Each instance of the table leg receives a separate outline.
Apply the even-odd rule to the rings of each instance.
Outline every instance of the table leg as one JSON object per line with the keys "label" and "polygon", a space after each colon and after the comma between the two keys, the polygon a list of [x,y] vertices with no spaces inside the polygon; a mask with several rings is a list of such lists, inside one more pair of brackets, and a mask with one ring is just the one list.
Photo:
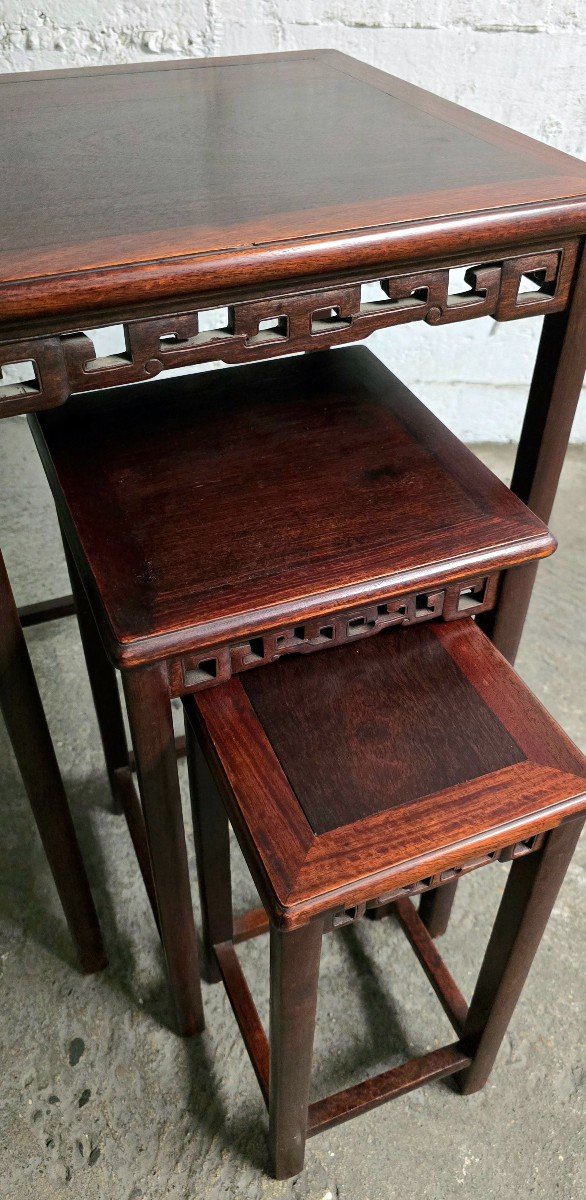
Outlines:
{"label": "table leg", "polygon": [[201,922],[207,982],[219,982],[222,978],[214,950],[215,944],[233,941],[233,920],[231,886],[229,826],[226,812],[188,717],[185,722],[187,754],[201,909]]}
{"label": "table leg", "polygon": [[273,1172],[276,1179],[285,1179],[300,1172],[303,1168],[307,1130],[311,1069],[317,1002],[317,994],[323,922],[318,920],[291,932],[270,928],[270,972],[271,978],[270,1023],[269,1144]]}
{"label": "table leg", "polygon": [[[510,489],[545,523],[549,521],[567,448],[586,367],[586,252],[584,250],[569,306],[566,310],[545,317]],[[539,563],[533,562],[504,573],[496,608],[478,618],[478,623],[509,662],[514,663],[522,634]],[[436,890],[422,906],[421,914],[430,933],[435,937],[446,929],[458,884],[451,884],[446,895],[440,894],[447,889]]]}
{"label": "table leg", "polygon": [[[522,499],[534,513],[547,523],[550,517],[565,456],[586,367],[586,251],[583,255],[570,304],[566,311],[545,317],[536,363],[510,489]],[[501,653],[513,664],[518,649],[536,575],[537,562],[505,572],[496,608],[479,621]]]}
{"label": "table leg", "polygon": [[89,974],[103,968],[106,962],[98,921],[50,735],[3,559],[0,553],[0,705],[17,762],[72,936],[76,944],[83,970]]}
{"label": "table leg", "polygon": [[497,1053],[520,995],[584,824],[584,820],[574,820],[550,832],[541,850],[513,862],[480,972],[461,1038],[462,1045],[473,1061],[470,1066],[455,1078],[462,1094],[471,1094],[484,1086],[492,1069]]}
{"label": "table leg", "polygon": [[122,673],[149,849],[162,941],[180,1032],[189,1036],[204,1029],[204,1021],[199,972],[197,941],[193,912],[170,699],[163,669],[156,665],[127,670]]}
{"label": "table leg", "polygon": [[419,914],[431,937],[436,938],[441,936],[447,929],[457,888],[458,880],[444,884],[439,888],[422,893],[419,904]]}
{"label": "table leg", "polygon": [[110,786],[118,811],[121,811],[119,795],[120,773],[130,775],[131,767],[116,672],[106,654],[98,628],[81,579],[64,535],[63,544],[76,608],[79,629],[102,742]]}

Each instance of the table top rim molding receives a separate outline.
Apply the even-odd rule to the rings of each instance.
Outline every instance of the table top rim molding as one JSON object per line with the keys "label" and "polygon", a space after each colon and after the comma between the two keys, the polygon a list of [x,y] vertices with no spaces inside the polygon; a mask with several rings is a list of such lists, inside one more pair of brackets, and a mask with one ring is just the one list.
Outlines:
{"label": "table top rim molding", "polygon": [[528,178],[499,179],[497,166],[492,180],[437,192],[433,187],[395,196],[356,193],[339,207],[317,201],[313,211],[310,191],[305,195],[300,219],[275,209],[268,217],[237,223],[231,238],[227,225],[217,233],[201,224],[160,230],[137,229],[134,243],[126,231],[117,239],[99,237],[93,249],[88,241],[43,248],[0,252],[0,321],[14,325],[46,316],[116,307],[123,300],[130,305],[148,302],[155,292],[160,300],[253,283],[261,286],[323,276],[343,262],[345,270],[364,269],[377,263],[417,262],[458,253],[474,254],[495,245],[506,247],[582,234],[586,226],[586,167],[578,160],[337,51],[321,50],[227,59],[169,60],[165,62],[0,76],[0,87],[12,88],[95,79],[103,73],[113,79],[129,74],[140,83],[149,76],[203,70],[205,79],[233,67],[283,64],[294,67],[315,61],[328,68],[335,86],[345,79],[371,96],[392,95],[394,103],[416,110],[423,122],[434,121],[449,131],[526,160]]}
{"label": "table top rim molding", "polygon": [[[223,686],[183,698],[187,718],[197,731],[237,832],[257,860],[255,879],[270,907],[271,919],[284,928],[294,928],[319,914],[374,899],[381,903],[405,889],[419,890],[427,878],[455,868],[473,869],[481,857],[495,858],[507,847],[578,817],[586,806],[586,760],[470,618],[451,624],[433,624],[403,634],[410,646],[427,642],[447,653],[462,677],[467,678],[521,752],[519,760],[416,799],[413,835],[408,820],[409,807],[384,807],[378,813],[316,833],[303,809],[303,794],[298,794],[276,749],[247,689],[252,676],[234,677]],[[394,653],[402,632],[391,630],[370,642],[370,658]],[[265,858],[262,830],[264,822],[270,822],[272,847]],[[261,667],[255,674],[266,683],[275,667]],[[317,655],[325,673],[334,665],[330,656]],[[339,649],[336,665],[349,656],[351,647]]]}
{"label": "table top rim molding", "polygon": [[[551,553],[556,543],[550,533],[367,348],[353,347],[331,352],[141,385],[121,401],[118,392],[94,393],[30,421],[33,433],[78,568],[103,617],[103,634],[114,661],[126,666],[226,646],[294,624],[421,591],[434,591]],[[171,494],[182,513],[173,555],[167,538],[160,545],[152,515],[164,522],[163,508]],[[417,538],[396,515],[408,501],[419,514]],[[275,521],[263,521],[255,505],[275,505]],[[228,490],[219,494],[215,482],[220,461]],[[299,501],[308,479],[314,480],[311,498]],[[318,460],[324,477],[319,489],[313,474]],[[411,478],[416,465],[427,490]],[[296,548],[299,535],[304,538],[303,562]],[[439,513],[436,493],[440,487],[443,505]],[[340,438],[345,452],[337,457]]]}
{"label": "table top rim molding", "polygon": [[[578,241],[563,239],[544,248],[519,247],[515,256],[478,255],[473,266],[465,266],[461,259],[435,261],[418,270],[391,272],[387,266],[374,273],[365,271],[287,290],[250,288],[241,292],[202,296],[168,313],[144,309],[138,314],[120,312],[108,318],[78,314],[77,320],[62,321],[66,328],[55,333],[55,321],[41,325],[33,335],[0,342],[0,417],[57,406],[72,394],[146,381],[174,368],[216,361],[244,363],[365,340],[375,330],[419,320],[435,326],[488,316],[499,322],[562,311],[570,299],[578,261]],[[106,358],[97,357],[91,330],[123,321],[124,349]],[[33,375],[25,384],[2,383],[2,364],[32,362]],[[451,271],[464,269],[464,291],[450,291]],[[206,331],[200,316],[216,312],[216,330]],[[363,300],[374,284],[380,299]],[[522,291],[523,282],[531,281],[534,290]]]}

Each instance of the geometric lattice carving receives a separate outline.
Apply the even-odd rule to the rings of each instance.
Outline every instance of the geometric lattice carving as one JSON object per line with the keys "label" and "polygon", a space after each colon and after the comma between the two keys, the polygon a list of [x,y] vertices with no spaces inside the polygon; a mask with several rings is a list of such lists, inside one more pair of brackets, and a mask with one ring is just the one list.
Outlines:
{"label": "geometric lattice carving", "polygon": [[[0,345],[0,416],[8,416],[14,413],[25,413],[56,406],[65,401],[71,392],[65,368],[61,337],[57,336],[43,339],[34,339]],[[17,383],[3,382],[3,366],[19,364],[32,361],[35,379]]]}
{"label": "geometric lattice carving", "polygon": [[[567,303],[576,257],[576,244],[572,242],[559,247],[466,267],[464,277],[468,289],[450,294],[450,269],[465,270],[460,264],[418,271],[363,277],[358,281],[236,302],[227,305],[225,321],[216,329],[207,329],[201,318],[211,307],[209,300],[190,311],[129,320],[124,325],[124,350],[108,357],[98,357],[90,336],[84,332],[62,333],[48,338],[0,345],[0,365],[28,359],[35,362],[37,381],[32,393],[16,392],[12,386],[0,383],[0,416],[61,403],[69,394],[147,380],[169,369],[213,361],[237,363],[366,339],[375,329],[422,320],[433,326],[468,320],[491,314],[498,321],[563,309]],[[530,292],[522,290],[523,279],[536,285]],[[379,298],[370,298],[374,284]]]}
{"label": "geometric lattice carving", "polygon": [[199,691],[225,682],[234,674],[276,661],[285,654],[313,652],[370,636],[390,626],[403,626],[441,618],[449,620],[485,611],[494,605],[498,575],[490,576],[449,585],[442,589],[399,596],[279,628],[246,639],[204,651],[200,654],[186,653],[169,665],[169,680],[172,693],[176,695]]}
{"label": "geometric lattice carving", "polygon": [[454,867],[447,869],[409,885],[397,888],[381,895],[367,904],[368,909],[377,908],[392,902],[402,897],[411,897],[436,888],[497,860],[504,863],[535,852],[541,848],[546,835],[540,834],[528,839],[500,849],[494,849]]}

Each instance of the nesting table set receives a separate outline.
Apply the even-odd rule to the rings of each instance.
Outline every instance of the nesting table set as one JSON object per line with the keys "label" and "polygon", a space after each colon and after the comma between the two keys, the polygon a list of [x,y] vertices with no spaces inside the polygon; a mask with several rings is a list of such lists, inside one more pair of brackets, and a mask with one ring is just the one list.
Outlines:
{"label": "nesting table set", "polygon": [[[0,382],[0,416],[26,412],[55,499],[74,595],[27,608],[23,625],[77,611],[111,787],[126,816],[163,945],[180,1032],[203,1029],[203,1010],[171,710],[171,698],[182,697],[202,915],[203,972],[210,983],[223,979],[269,1111],[270,1164],[280,1179],[302,1170],[306,1137],[429,1081],[451,1076],[465,1095],[486,1082],[576,843],[586,814],[586,762],[512,670],[539,560],[556,548],[547,526],[584,372],[586,353],[582,240],[586,223],[585,168],[570,158],[336,52],[319,51],[0,77],[5,127],[2,161],[7,200],[0,245],[0,365],[28,364],[19,382]],[[321,937],[341,926],[393,914],[398,919],[455,1030],[456,1041],[330,1097],[309,1103]],[[385,327],[424,320],[430,327],[487,316],[505,321],[540,315],[545,320],[511,487],[507,490],[366,348],[345,346]],[[104,965],[100,935],[7,576],[1,573],[0,697],[14,748],[85,969]],[[469,1007],[437,951],[460,876],[496,861],[511,861],[509,877]],[[237,957],[237,943],[270,930],[270,1036],[265,1035]],[[236,917],[231,910],[229,821],[260,893],[262,908]],[[230,368],[155,380],[162,371],[220,360]],[[122,325],[123,345],[104,357],[98,347],[102,329]],[[115,670],[121,671],[134,750],[127,744]],[[463,268],[466,284],[454,289],[452,271]]]}

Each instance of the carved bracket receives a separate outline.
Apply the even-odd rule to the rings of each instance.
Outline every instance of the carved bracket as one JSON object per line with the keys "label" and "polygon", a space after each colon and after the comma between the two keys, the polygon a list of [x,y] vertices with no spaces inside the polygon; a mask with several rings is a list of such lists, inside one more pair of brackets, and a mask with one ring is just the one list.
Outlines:
{"label": "carved bracket", "polygon": [[448,585],[442,589],[400,596],[367,604],[362,607],[327,615],[273,630],[199,653],[187,653],[169,663],[169,679],[171,694],[178,695],[199,691],[225,682],[234,674],[275,661],[286,654],[312,652],[370,636],[390,626],[403,626],[439,618],[451,620],[486,611],[494,605],[498,578],[497,574]]}
{"label": "carved bracket", "polygon": [[411,884],[389,891],[368,902],[366,907],[371,910],[386,905],[404,897],[415,896],[457,879],[461,876],[493,862],[509,862],[537,851],[542,847],[546,834],[537,834],[522,841],[514,843],[502,849],[494,849],[476,857],[465,861],[460,865],[446,869],[438,873]]}
{"label": "carved bracket", "polygon": [[[452,291],[450,275],[458,266],[371,278],[339,286],[292,292],[276,297],[240,301],[218,311],[203,305],[189,312],[129,320],[124,325],[124,350],[108,357],[97,357],[92,338],[83,332],[65,333],[43,339],[0,344],[0,416],[52,407],[63,402],[72,393],[149,380],[163,371],[216,360],[239,363],[362,340],[378,329],[414,321],[424,321],[433,326],[490,315],[499,322],[563,309],[567,304],[576,258],[575,242],[561,247],[467,267],[463,276],[468,289]],[[32,378],[21,384],[2,383],[2,365],[31,362]]]}

